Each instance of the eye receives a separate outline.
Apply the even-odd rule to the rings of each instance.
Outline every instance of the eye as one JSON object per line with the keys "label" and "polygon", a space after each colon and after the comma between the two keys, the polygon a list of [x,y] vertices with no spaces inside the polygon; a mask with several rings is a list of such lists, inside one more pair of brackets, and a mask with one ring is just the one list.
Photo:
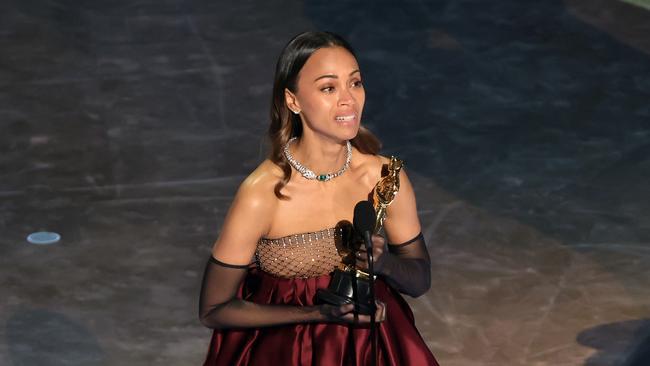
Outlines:
{"label": "eye", "polygon": [[326,87],[322,87],[320,90],[325,93],[330,93],[334,92],[335,88],[332,86],[324,86]]}
{"label": "eye", "polygon": [[363,84],[361,80],[356,80],[352,82],[352,87],[357,88],[359,88],[363,87]]}

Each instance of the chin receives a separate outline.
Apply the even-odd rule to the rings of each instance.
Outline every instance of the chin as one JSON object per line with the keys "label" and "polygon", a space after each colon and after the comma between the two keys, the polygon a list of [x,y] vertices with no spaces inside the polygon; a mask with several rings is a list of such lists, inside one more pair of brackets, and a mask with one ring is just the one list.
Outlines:
{"label": "chin", "polygon": [[352,139],[357,135],[360,128],[360,124],[356,121],[349,122],[340,123],[342,122],[336,122],[336,135],[345,135],[347,139]]}
{"label": "chin", "polygon": [[357,136],[359,131],[359,129],[358,125],[354,128],[352,128],[342,133],[337,134],[337,137],[344,141],[351,140]]}

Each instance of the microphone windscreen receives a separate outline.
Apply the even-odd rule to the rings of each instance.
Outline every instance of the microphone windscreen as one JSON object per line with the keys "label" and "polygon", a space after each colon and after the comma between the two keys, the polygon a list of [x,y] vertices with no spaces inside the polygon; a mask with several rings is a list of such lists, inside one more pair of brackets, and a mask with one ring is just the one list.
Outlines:
{"label": "microphone windscreen", "polygon": [[355,206],[354,211],[353,224],[357,232],[361,233],[368,232],[373,233],[376,218],[376,214],[373,205],[368,201],[359,201]]}

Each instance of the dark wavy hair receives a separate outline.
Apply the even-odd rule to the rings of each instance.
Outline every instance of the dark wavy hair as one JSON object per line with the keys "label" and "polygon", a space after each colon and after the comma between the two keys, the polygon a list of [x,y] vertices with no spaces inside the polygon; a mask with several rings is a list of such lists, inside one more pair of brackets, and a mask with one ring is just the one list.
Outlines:
{"label": "dark wavy hair", "polygon": [[[293,114],[286,105],[285,96],[285,88],[294,93],[297,91],[297,81],[299,73],[310,56],[320,48],[333,47],[341,47],[345,49],[356,58],[356,54],[348,42],[338,35],[333,33],[320,31],[310,31],[299,34],[289,41],[283,50],[277,62],[274,79],[272,99],[270,115],[271,121],[268,133],[271,144],[271,153],[269,159],[283,170],[284,176],[275,186],[274,191],[276,196],[281,199],[288,199],[288,197],[280,192],[290,179],[292,171],[290,166],[283,153],[283,146],[293,137],[300,137],[302,133],[302,125],[299,115]],[[361,152],[367,154],[377,154],[381,147],[381,143],[377,137],[361,125],[358,134],[351,140],[351,144]]]}

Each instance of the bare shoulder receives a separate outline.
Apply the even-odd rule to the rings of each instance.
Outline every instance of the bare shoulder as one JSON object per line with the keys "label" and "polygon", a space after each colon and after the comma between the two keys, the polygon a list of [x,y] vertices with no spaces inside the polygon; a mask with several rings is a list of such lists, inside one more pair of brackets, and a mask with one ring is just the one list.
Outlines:
{"label": "bare shoulder", "polygon": [[[381,155],[375,155],[358,153],[359,156],[357,169],[360,171],[361,175],[369,181],[376,182],[382,178],[382,174],[390,162],[391,158]],[[410,182],[408,182],[408,178],[404,169],[402,169],[400,173],[400,180],[405,180],[410,189]]]}
{"label": "bare shoulder", "polygon": [[273,187],[278,180],[282,179],[283,175],[281,168],[274,163],[267,159],[262,162],[254,171],[249,174],[242,184],[242,186],[253,189],[262,189],[269,186]]}
{"label": "bare shoulder", "polygon": [[353,161],[355,164],[354,168],[357,172],[360,181],[365,185],[372,187],[381,179],[382,167],[385,163],[386,165],[389,160],[381,155],[365,154],[355,150],[356,155]]}
{"label": "bare shoulder", "polygon": [[220,234],[213,248],[213,256],[223,262],[233,264],[249,264],[257,242],[266,233],[271,225],[271,218],[276,209],[277,199],[273,190],[279,176],[281,177],[281,170],[268,160],[258,166],[241,184],[227,214]]}
{"label": "bare shoulder", "polygon": [[[400,171],[400,182],[404,181],[405,182],[407,186],[406,188],[410,190],[412,189],[410,182],[406,173],[406,172],[404,165]],[[384,166],[388,166],[392,158],[384,156],[378,155],[377,154],[378,157],[381,161],[381,165]]]}
{"label": "bare shoulder", "polygon": [[277,183],[282,177],[282,171],[279,167],[269,160],[265,160],[252,172],[246,178],[241,184],[238,190],[236,198],[237,204],[243,204],[253,209],[271,210],[277,203],[277,198],[274,193],[274,188]]}

